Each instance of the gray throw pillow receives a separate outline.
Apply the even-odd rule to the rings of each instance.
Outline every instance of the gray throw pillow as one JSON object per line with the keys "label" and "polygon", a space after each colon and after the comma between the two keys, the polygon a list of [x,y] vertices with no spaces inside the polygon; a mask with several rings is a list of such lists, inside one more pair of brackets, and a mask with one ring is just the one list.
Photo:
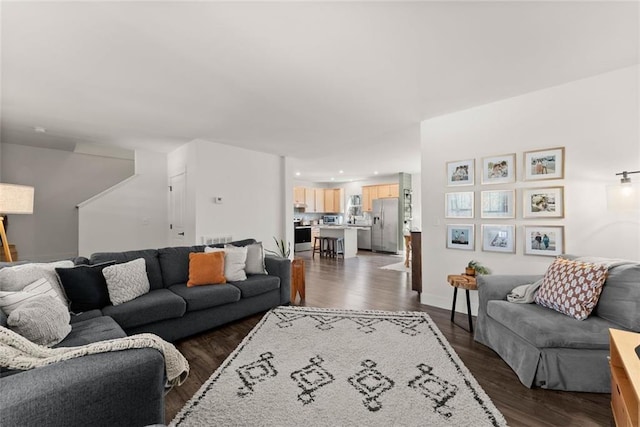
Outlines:
{"label": "gray throw pillow", "polygon": [[[245,269],[244,269],[247,274],[267,274],[264,261],[264,250],[261,242],[257,242],[245,246],[247,249],[247,255],[245,263]],[[227,246],[233,246],[231,245],[224,245]]]}
{"label": "gray throw pillow", "polygon": [[0,291],[10,291],[12,292],[21,291],[27,286],[39,279],[44,278],[49,282],[62,301],[66,302],[66,298],[58,279],[55,268],[70,268],[74,266],[72,261],[66,260],[48,263],[31,263],[4,268],[0,269]]}
{"label": "gray throw pillow", "polygon": [[61,341],[71,332],[70,315],[67,307],[62,304],[57,298],[47,295],[40,295],[22,304],[9,315],[7,321],[9,328],[31,341],[37,344],[50,347]]}
{"label": "gray throw pillow", "polygon": [[105,278],[109,295],[111,302],[114,306],[130,301],[149,292],[150,288],[150,283],[146,271],[146,263],[144,258],[139,258],[129,262],[106,267],[102,271]]}

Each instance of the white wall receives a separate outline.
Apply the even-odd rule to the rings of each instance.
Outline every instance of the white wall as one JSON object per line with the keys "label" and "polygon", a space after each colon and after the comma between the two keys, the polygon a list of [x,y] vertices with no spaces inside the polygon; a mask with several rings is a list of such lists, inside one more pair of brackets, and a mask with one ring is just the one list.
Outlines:
{"label": "white wall", "polygon": [[19,259],[38,261],[45,261],[72,257],[78,255],[78,219],[77,204],[125,179],[134,173],[134,161],[82,154],[65,151],[10,144],[2,144],[2,156],[0,169],[2,182],[35,186],[34,215],[9,215],[8,241],[16,245]]}
{"label": "white wall", "polygon": [[[231,235],[234,240],[253,238],[264,242],[265,246],[270,249],[274,246],[273,237],[293,239],[285,225],[292,223],[292,212],[285,207],[292,206],[292,196],[285,197],[284,188],[292,193],[292,181],[285,178],[284,171],[287,167],[285,159],[278,156],[201,140],[195,140],[169,154],[168,159],[170,174],[184,169],[187,173],[187,223],[191,224],[185,231],[185,244],[200,244],[202,236],[222,236]],[[213,203],[213,197],[222,197],[223,201],[220,205]]]}
{"label": "white wall", "polygon": [[[422,199],[423,303],[446,308],[450,307],[452,290],[445,280],[448,274],[460,273],[469,260],[476,259],[491,268],[495,274],[543,273],[553,258],[523,255],[523,225],[565,225],[565,253],[640,259],[640,213],[625,215],[607,212],[605,186],[616,182],[615,172],[640,169],[640,149],[638,91],[639,67],[635,66],[425,121],[422,125]],[[552,220],[522,220],[522,190],[516,192],[516,219],[507,221],[481,220],[478,215],[480,190],[496,188],[531,188],[564,185],[565,197],[565,218]],[[516,152],[517,156],[517,183],[498,186],[445,187],[445,165],[447,161],[476,158],[476,166],[482,157]],[[565,146],[565,180],[522,182],[523,151]],[[481,251],[479,230],[482,223],[508,223],[516,225],[516,254],[501,254]],[[468,191],[476,190],[476,219],[457,221],[444,218],[444,193],[448,191]],[[476,227],[476,251],[445,249],[446,223],[473,223]],[[458,311],[464,311],[464,298],[459,298]],[[474,311],[477,306],[476,293],[472,293]]]}
{"label": "white wall", "polygon": [[138,150],[135,153],[135,176],[123,183],[79,205],[79,239],[78,246],[80,255],[89,257],[93,252],[118,251],[163,247],[168,245],[168,195],[167,160],[165,154]]}
{"label": "white wall", "polygon": [[411,174],[412,184],[412,217],[411,230],[422,230],[422,216],[421,211],[422,211],[421,174],[419,173]]}

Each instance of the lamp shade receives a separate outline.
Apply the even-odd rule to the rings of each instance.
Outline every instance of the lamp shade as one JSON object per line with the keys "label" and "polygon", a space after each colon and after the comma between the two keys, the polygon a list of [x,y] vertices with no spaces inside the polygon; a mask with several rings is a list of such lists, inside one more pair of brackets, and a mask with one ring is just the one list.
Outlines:
{"label": "lamp shade", "polygon": [[631,212],[640,211],[640,186],[636,183],[632,183],[625,183],[607,186],[607,201],[608,209],[617,212]]}
{"label": "lamp shade", "polygon": [[33,214],[34,196],[34,187],[21,185],[0,183],[0,213],[7,214]]}

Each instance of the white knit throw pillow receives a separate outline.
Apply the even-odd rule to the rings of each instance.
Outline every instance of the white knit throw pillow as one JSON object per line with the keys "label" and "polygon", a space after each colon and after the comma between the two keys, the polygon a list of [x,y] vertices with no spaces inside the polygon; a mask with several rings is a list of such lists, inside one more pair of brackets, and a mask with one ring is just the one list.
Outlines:
{"label": "white knit throw pillow", "polygon": [[149,292],[150,285],[146,271],[146,263],[144,258],[139,258],[129,262],[106,267],[102,271],[105,278],[110,300],[114,306],[130,301]]}

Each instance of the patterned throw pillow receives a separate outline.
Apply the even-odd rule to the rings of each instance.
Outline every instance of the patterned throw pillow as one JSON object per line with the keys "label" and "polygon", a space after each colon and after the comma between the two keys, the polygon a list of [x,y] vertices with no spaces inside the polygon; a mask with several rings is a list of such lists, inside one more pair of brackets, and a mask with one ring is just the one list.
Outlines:
{"label": "patterned throw pillow", "polygon": [[66,260],[48,263],[29,263],[0,269],[0,291],[10,291],[12,292],[21,291],[27,286],[39,279],[44,278],[48,281],[56,292],[60,299],[66,303],[66,298],[58,279],[55,268],[70,268],[74,266],[73,261]]}
{"label": "patterned throw pillow", "polygon": [[150,285],[146,271],[146,263],[144,258],[139,258],[129,262],[105,267],[102,271],[105,278],[109,295],[111,302],[114,306],[127,302],[149,292]]}
{"label": "patterned throw pillow", "polygon": [[41,278],[23,288],[23,290],[16,292],[0,291],[0,307],[5,314],[9,315],[20,306],[32,299],[36,298],[41,295],[48,295],[53,297],[61,304],[66,305],[66,301],[62,300],[47,279]]}
{"label": "patterned throw pillow", "polygon": [[535,297],[535,302],[540,305],[581,320],[586,319],[595,307],[598,301],[608,270],[606,266],[579,262],[558,258],[551,265],[546,272],[542,283]]}

